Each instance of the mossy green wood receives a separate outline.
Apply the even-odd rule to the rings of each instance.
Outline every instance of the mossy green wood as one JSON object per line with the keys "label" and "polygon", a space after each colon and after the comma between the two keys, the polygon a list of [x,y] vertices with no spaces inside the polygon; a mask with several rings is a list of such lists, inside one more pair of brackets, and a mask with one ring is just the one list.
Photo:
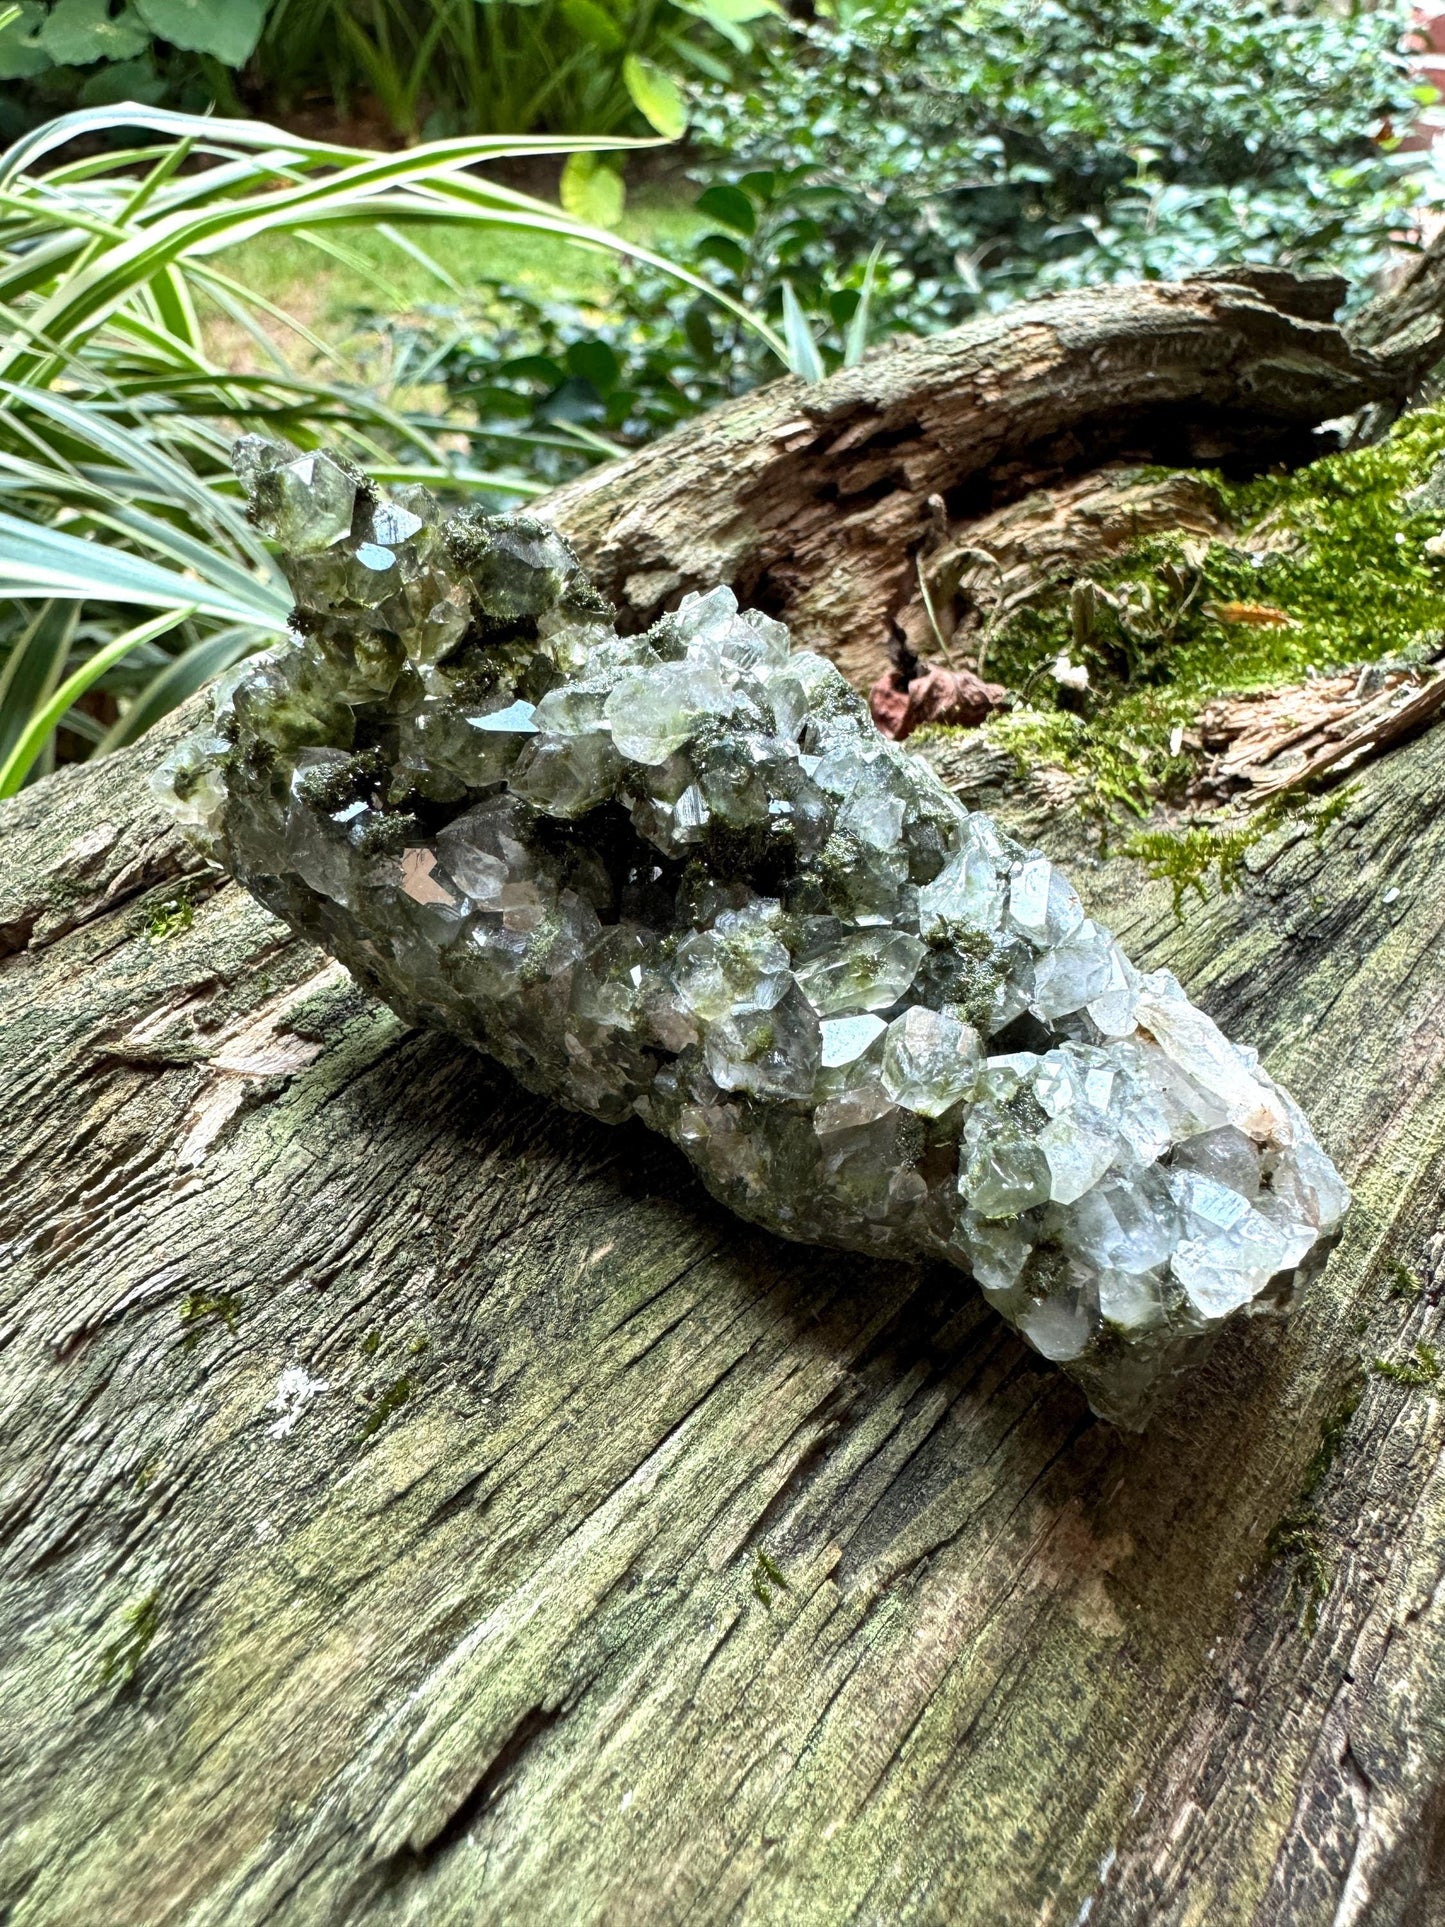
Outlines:
{"label": "mossy green wood", "polygon": [[1298,818],[1247,852],[1237,889],[1186,911],[1124,859],[1090,868],[1079,831],[1038,817],[1026,791],[988,801],[1049,841],[1142,965],[1163,964],[1299,1093],[1360,1199],[1325,1278],[1289,1322],[1237,1329],[1141,1440],[1117,1435],[954,1280],[781,1245],[722,1214],[661,1141],[548,1109],[452,1040],[408,1032],[235,887],[202,875],[144,788],[164,739],[43,782],[0,813],[0,1111],[5,1549],[0,1899],[10,1925],[205,1922],[647,1923],[1424,1922],[1445,1879],[1445,1418],[1424,1361],[1439,1342],[1445,1094],[1445,729],[1371,765],[1322,827]]}

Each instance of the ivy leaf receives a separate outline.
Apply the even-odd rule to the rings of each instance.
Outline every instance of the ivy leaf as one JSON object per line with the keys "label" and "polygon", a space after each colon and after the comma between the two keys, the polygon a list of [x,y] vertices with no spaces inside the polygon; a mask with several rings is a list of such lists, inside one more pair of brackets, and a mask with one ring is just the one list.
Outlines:
{"label": "ivy leaf", "polygon": [[564,210],[581,220],[598,227],[613,227],[621,218],[625,205],[625,187],[620,174],[596,154],[579,152],[568,157],[561,176],[560,199]]}
{"label": "ivy leaf", "polygon": [[668,139],[679,140],[686,130],[688,113],[686,97],[671,75],[651,61],[629,53],[623,63],[624,84],[634,104],[657,133]]}
{"label": "ivy leaf", "polygon": [[265,21],[266,0],[136,0],[138,14],[154,34],[178,48],[210,55],[229,67],[241,67],[254,51]]}
{"label": "ivy leaf", "polygon": [[110,0],[58,0],[39,34],[39,45],[57,66],[84,66],[100,60],[126,61],[141,53],[150,45],[150,33],[128,6],[113,18],[110,11]]}

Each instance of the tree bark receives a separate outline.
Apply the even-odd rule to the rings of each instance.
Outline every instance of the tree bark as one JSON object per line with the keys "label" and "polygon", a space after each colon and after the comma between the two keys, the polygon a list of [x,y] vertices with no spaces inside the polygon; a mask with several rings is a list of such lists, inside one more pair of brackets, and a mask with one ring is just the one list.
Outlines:
{"label": "tree bark", "polygon": [[1392,415],[1417,377],[1415,332],[1400,350],[1361,347],[1327,318],[1344,294],[1342,281],[1236,268],[1234,276],[1057,297],[887,350],[818,386],[785,379],[713,411],[625,461],[595,470],[555,493],[542,508],[573,540],[630,626],[646,626],[684,591],[729,581],[746,600],[786,620],[800,643],[831,655],[852,680],[865,686],[888,665],[891,652],[918,632],[905,613],[918,602],[917,557],[937,539],[939,514],[956,529],[1052,481],[1114,460],[1192,464],[1307,458],[1316,424],[1370,407]]}
{"label": "tree bark", "polygon": [[[936,749],[943,776],[1059,857],[1141,966],[1164,966],[1299,1095],[1359,1197],[1325,1277],[1289,1319],[1234,1328],[1142,1439],[1114,1433],[958,1279],[785,1246],[721,1213],[662,1141],[550,1109],[453,1040],[409,1031],[232,884],[200,869],[145,787],[174,723],[126,753],[46,780],[0,810],[0,1347],[3,1501],[0,1919],[21,1923],[736,1924],[1325,1923],[1412,1927],[1445,1919],[1445,1435],[1436,1355],[1445,1282],[1445,732],[1436,726],[1362,769],[1337,810],[1295,819],[1250,851],[1239,887],[1175,916],[1169,887],[1092,851],[1079,825],[997,756]],[[684,582],[765,584],[812,638],[837,618],[855,671],[905,581],[914,510],[968,468],[998,501],[1090,379],[1133,419],[1236,442],[1391,392],[1384,373],[1328,327],[1221,287],[1117,297],[1134,358],[1107,349],[1101,296],[898,352],[817,391],[785,385],[563,494],[556,509],[642,616]],[[1242,421],[1243,375],[1216,352],[1207,312],[1258,369],[1283,363],[1314,401]]]}

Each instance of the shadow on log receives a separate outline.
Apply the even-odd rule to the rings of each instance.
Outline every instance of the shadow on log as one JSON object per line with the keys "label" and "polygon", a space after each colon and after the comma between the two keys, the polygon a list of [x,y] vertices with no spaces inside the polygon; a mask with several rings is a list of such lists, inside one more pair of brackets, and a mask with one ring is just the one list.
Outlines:
{"label": "shadow on log", "polygon": [[[1445,733],[1437,727],[1367,767],[1328,823],[1292,822],[1250,849],[1239,888],[1175,919],[1169,887],[1089,856],[1078,828],[1056,814],[1042,832],[1140,966],[1164,966],[1299,1094],[1360,1198],[1328,1273],[1289,1323],[1235,1330],[1141,1440],[1120,1437],[954,1280],[782,1246],[719,1213],[660,1141],[549,1111],[451,1041],[410,1033],[234,886],[200,872],[144,786],[169,734],[26,791],[0,814],[0,1183],[5,1763],[0,1789],[0,1914],[20,1923],[819,1923],[1427,1923],[1445,1884],[1445,1424],[1438,1396],[1445,1158]],[[1231,285],[1077,298],[888,356],[817,391],[782,385],[564,493],[555,510],[643,617],[682,586],[724,575],[769,593],[811,641],[836,623],[848,666],[866,675],[900,597],[925,496],[978,482],[991,501],[1008,464],[1088,422],[1223,435],[1241,449],[1402,390],[1401,368]]]}

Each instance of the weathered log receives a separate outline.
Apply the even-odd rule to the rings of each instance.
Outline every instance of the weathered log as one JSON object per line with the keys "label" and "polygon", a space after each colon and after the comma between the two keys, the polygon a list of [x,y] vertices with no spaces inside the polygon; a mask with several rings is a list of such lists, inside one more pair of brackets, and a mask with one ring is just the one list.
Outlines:
{"label": "weathered log", "polygon": [[10,1922],[329,1921],[985,1921],[1423,1922],[1445,1888],[1445,1419],[1436,1395],[1445,1122],[1445,733],[1439,729],[1366,769],[1344,812],[1313,831],[1306,818],[1252,853],[1245,886],[1177,921],[1125,860],[1074,870],[1141,962],[1167,965],[1301,1094],[1360,1194],[1342,1250],[1291,1322],[1240,1328],[1142,1441],[1116,1435],[954,1281],[786,1248],[724,1217],[659,1140],[564,1117],[449,1040],[409,1033],[233,886],[201,875],[143,786],[159,742],[43,783],[6,807],[0,891],[0,1237],[4,1243],[5,1707],[0,1893]]}
{"label": "weathered log", "polygon": [[[1174,917],[1169,886],[1093,853],[1077,823],[987,746],[935,751],[944,774],[1059,856],[1141,965],[1163,965],[1295,1090],[1359,1193],[1340,1251],[1291,1320],[1236,1328],[1141,1440],[1113,1433],[956,1280],[786,1247],[724,1216],[659,1139],[562,1115],[450,1040],[408,1031],[234,886],[201,871],[144,786],[167,733],[100,764],[62,772],[0,809],[0,1531],[5,1725],[0,1750],[0,1916],[12,1927],[188,1922],[747,1923],[1427,1923],[1445,1917],[1445,1426],[1436,1353],[1445,1285],[1445,731],[1437,724],[1250,849],[1239,887]],[[865,598],[847,644],[861,667],[912,568],[913,510],[1005,458],[1027,467],[1091,377],[1130,426],[1099,427],[1098,454],[1129,453],[1139,426],[1252,440],[1245,382],[1214,354],[1211,314],[1250,366],[1284,358],[1312,400],[1264,429],[1338,411],[1386,376],[1327,327],[1220,287],[1119,297],[1134,355],[1105,351],[1104,296],[977,331],[965,379],[957,346],[905,348],[821,390],[774,390],[628,464],[667,535],[649,552],[616,478],[589,478],[557,505],[635,609],[714,572],[773,589],[805,629]],[[875,540],[858,502],[884,485],[899,495]],[[1001,426],[979,397],[1004,362],[1013,369]],[[795,457],[744,435],[792,417]],[[860,450],[885,414],[907,456]],[[1014,488],[995,466],[979,500]],[[764,500],[808,507],[769,522]]]}
{"label": "weathered log", "polygon": [[1179,464],[1303,457],[1316,424],[1378,404],[1393,413],[1415,376],[1415,360],[1360,347],[1327,318],[1344,291],[1342,282],[1241,269],[1221,278],[1057,297],[883,352],[816,387],[787,379],[715,410],[626,461],[593,471],[553,495],[543,509],[574,541],[609,594],[637,627],[653,620],[684,591],[728,580],[743,597],[787,621],[801,644],[825,651],[863,688],[887,666],[890,650],[918,635],[904,612],[918,601],[916,557],[935,535],[935,496],[955,523],[999,507],[1047,480],[1116,459]]}

